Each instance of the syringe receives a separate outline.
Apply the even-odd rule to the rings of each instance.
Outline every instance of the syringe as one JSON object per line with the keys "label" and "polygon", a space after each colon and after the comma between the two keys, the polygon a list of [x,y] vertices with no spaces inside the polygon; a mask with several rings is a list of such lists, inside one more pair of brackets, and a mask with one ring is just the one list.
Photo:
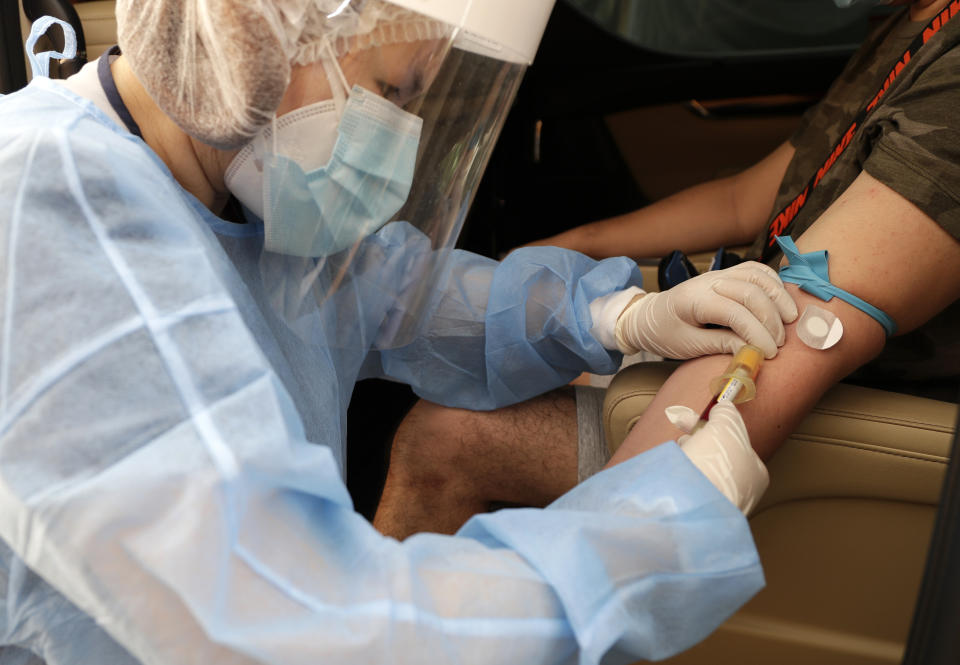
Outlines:
{"label": "syringe", "polygon": [[754,398],[756,394],[756,386],[755,381],[763,361],[763,352],[756,347],[749,345],[744,345],[737,352],[723,373],[712,380],[710,386],[713,397],[701,414],[695,429],[699,429],[707,422],[711,410],[718,403],[725,401],[732,401],[736,403],[746,402]]}
{"label": "syringe", "polygon": [[[735,414],[717,412],[719,418],[733,429],[722,427],[712,432],[706,431],[679,439],[681,450],[709,481],[745,514],[749,514],[768,486],[769,476],[765,466],[751,446],[741,419],[730,420]],[[763,360],[763,353],[756,347],[745,345],[739,349],[721,375],[713,379],[710,386],[714,396],[703,411],[691,432],[695,432],[707,424],[712,409],[721,402],[739,403],[751,399],[756,395],[756,378]],[[688,407],[679,406],[666,408],[667,419],[684,431],[695,414]]]}

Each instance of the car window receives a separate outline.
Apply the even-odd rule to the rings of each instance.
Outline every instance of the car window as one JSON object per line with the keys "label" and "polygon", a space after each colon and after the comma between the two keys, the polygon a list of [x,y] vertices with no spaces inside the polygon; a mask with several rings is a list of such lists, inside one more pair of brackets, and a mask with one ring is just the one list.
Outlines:
{"label": "car window", "polygon": [[832,0],[564,0],[598,25],[643,48],[677,55],[733,57],[769,53],[807,53],[815,51],[852,51],[866,36],[875,19],[890,12],[890,8],[875,7],[872,2],[860,3],[846,9],[839,9]]}

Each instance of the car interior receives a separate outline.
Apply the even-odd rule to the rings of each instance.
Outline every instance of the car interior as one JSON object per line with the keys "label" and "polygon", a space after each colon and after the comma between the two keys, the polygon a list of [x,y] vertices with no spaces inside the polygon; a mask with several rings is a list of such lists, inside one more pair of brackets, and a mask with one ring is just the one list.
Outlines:
{"label": "car interior", "polygon": [[[520,244],[590,221],[626,212],[701,181],[736,171],[758,160],[790,135],[804,110],[819,99],[867,31],[891,10],[871,5],[844,15],[828,0],[815,4],[822,15],[801,26],[787,16],[788,1],[763,0],[770,23],[724,23],[723,35],[710,35],[694,10],[669,34],[668,12],[654,13],[654,25],[644,29],[634,1],[558,0],[536,61],[529,71],[477,192],[460,241],[462,247],[497,258]],[[842,383],[829,392],[769,462],[770,488],[749,519],[768,585],[703,643],[665,662],[690,665],[760,663],[838,665],[885,665],[904,662],[960,662],[955,633],[960,617],[960,470],[949,462],[956,447],[957,386],[933,399]],[[21,50],[31,22],[46,13],[62,18],[77,28],[80,52],[74,61],[57,63],[50,75],[64,78],[116,42],[113,1],[21,0],[0,10],[5,38],[0,51],[0,92],[14,91],[30,80]],[[390,432],[415,398],[407,388],[381,382],[361,382],[351,406],[351,475],[347,482],[361,512],[372,514],[385,473]],[[627,367],[611,381],[603,408],[607,440],[611,448],[621,442],[675,366],[669,361]],[[641,260],[647,288],[657,283],[657,260]],[[699,270],[706,270],[713,253],[690,257]],[[391,404],[379,419],[368,418],[374,404]],[[686,0],[677,7],[711,4]],[[939,636],[953,646],[933,646]]]}

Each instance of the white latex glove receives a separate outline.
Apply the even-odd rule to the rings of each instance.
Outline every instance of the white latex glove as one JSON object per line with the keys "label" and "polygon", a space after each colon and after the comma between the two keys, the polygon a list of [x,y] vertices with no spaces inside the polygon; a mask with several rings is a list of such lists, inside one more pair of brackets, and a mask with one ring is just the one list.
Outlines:
{"label": "white latex glove", "polygon": [[[746,428],[737,408],[730,402],[722,402],[715,405],[709,414],[709,421],[694,433],[683,436],[678,439],[681,449],[701,472],[733,503],[747,516],[769,486],[769,475],[765,466],[751,446]],[[692,409],[684,406],[672,406],[665,410],[669,420],[683,431],[690,432],[696,427],[698,416]]]}
{"label": "white latex glove", "polygon": [[[733,354],[746,343],[759,347],[767,358],[773,358],[785,340],[784,322],[789,323],[797,318],[797,308],[774,269],[756,262],[745,262],[724,270],[708,272],[688,280],[664,292],[647,294],[634,301],[622,311],[616,323],[615,334],[618,350],[628,355],[644,350],[669,358],[684,359],[716,354]],[[703,328],[708,323],[726,327],[715,329]]]}

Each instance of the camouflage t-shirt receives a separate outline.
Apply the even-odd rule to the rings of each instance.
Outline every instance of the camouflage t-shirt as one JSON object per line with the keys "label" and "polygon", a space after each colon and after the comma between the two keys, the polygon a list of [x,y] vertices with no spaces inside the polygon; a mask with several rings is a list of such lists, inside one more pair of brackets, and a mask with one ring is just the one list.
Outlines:
{"label": "camouflage t-shirt", "polygon": [[[960,16],[954,17],[925,44],[889,86],[876,107],[855,132],[850,143],[816,187],[810,190],[806,203],[796,217],[788,233],[797,239],[864,170],[912,202],[956,239],[960,239]],[[906,11],[893,16],[864,43],[821,102],[806,113],[799,128],[789,141],[797,149],[781,184],[771,219],[799,195],[847,131],[858,112],[872,99],[914,38],[929,22],[911,22]],[[889,340],[880,358],[858,372],[854,380],[886,388],[956,400],[960,373],[960,302],[954,304],[917,331]],[[766,227],[751,249],[749,256],[759,257],[768,238]],[[960,12],[960,0],[955,0],[945,8]],[[778,266],[781,256],[778,252],[768,263]],[[960,270],[960,266],[944,266],[943,270]]]}

